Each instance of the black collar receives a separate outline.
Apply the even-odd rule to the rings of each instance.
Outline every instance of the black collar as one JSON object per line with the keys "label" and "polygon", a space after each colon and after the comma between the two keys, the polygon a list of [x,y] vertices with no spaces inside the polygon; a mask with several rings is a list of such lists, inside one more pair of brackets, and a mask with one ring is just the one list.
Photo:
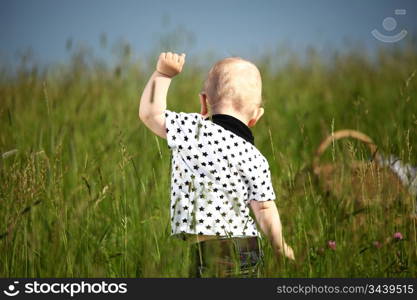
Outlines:
{"label": "black collar", "polygon": [[[211,117],[212,122],[224,128],[225,129],[230,131],[239,136],[245,140],[253,145],[254,145],[254,137],[249,127],[242,122],[238,119],[232,116],[225,114],[215,114],[211,116]],[[210,118],[206,118],[206,120],[209,120]]]}

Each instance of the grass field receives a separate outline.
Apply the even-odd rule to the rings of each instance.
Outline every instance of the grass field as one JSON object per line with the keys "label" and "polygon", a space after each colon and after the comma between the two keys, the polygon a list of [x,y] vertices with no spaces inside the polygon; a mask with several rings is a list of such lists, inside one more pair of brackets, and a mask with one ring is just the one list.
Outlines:
{"label": "grass field", "polygon": [[[150,73],[142,61],[132,61],[126,55],[115,68],[86,59],[82,54],[75,54],[71,63],[42,69],[35,67],[22,69],[13,77],[4,70],[0,76],[0,241],[0,277],[187,277],[190,252],[187,244],[170,236],[169,218],[170,154],[165,141],[154,136],[138,120],[138,103],[140,94]],[[262,277],[417,277],[416,220],[410,217],[415,205],[405,193],[399,194],[391,205],[370,205],[357,213],[351,210],[352,186],[345,186],[343,200],[320,189],[317,179],[306,171],[321,140],[334,131],[347,128],[359,130],[372,137],[383,153],[396,155],[408,163],[417,165],[417,46],[412,44],[401,49],[380,51],[371,58],[354,51],[322,59],[312,51],[302,63],[295,56],[279,68],[270,66],[280,57],[270,54],[256,62],[262,71],[266,114],[254,130],[256,145],[269,161],[286,239],[296,252],[297,262],[293,263],[273,257],[269,244],[263,240],[267,262]],[[197,96],[208,68],[188,62],[183,73],[174,80],[169,93],[168,106],[172,110],[193,112],[199,109]],[[370,156],[359,142],[343,140],[332,145],[323,158],[329,162],[345,161],[346,156],[354,156],[356,160],[367,160]],[[371,194],[367,200],[384,199],[385,194]],[[403,239],[393,238],[395,232],[401,232]]]}

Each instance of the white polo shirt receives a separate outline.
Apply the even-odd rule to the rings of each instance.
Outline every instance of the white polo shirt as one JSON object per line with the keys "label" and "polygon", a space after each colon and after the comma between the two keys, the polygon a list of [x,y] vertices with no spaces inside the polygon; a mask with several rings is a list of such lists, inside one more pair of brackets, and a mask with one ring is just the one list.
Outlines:
{"label": "white polo shirt", "polygon": [[[237,237],[260,236],[250,212],[249,204],[250,200],[262,201],[275,200],[275,194],[272,186],[268,162],[255,146],[240,136],[209,120],[205,120],[199,113],[178,113],[166,110],[165,114],[166,118],[167,144],[172,152],[171,175],[171,235],[187,234],[215,235],[225,237]],[[235,118],[228,116],[247,128],[247,126]]]}

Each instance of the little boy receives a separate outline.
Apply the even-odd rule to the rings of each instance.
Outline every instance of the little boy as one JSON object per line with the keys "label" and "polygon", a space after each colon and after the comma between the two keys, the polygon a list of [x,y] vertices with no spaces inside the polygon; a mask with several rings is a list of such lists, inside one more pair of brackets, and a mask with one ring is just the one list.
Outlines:
{"label": "little boy", "polygon": [[239,274],[244,274],[254,266],[258,266],[262,256],[259,240],[260,236],[255,223],[250,214],[251,209],[261,229],[269,239],[276,254],[282,254],[294,260],[293,250],[284,242],[279,214],[274,202],[275,196],[271,181],[268,162],[254,145],[254,138],[249,128],[254,126],[264,113],[261,103],[262,82],[259,71],[255,65],[248,61],[235,57],[223,59],[215,64],[210,71],[200,94],[201,113],[176,113],[166,109],[166,98],[171,79],[182,71],[185,60],[185,54],[180,55],[169,52],[159,55],[156,69],[147,84],[141,97],[139,109],[139,117],[148,128],[157,135],[166,139],[172,154],[171,190],[171,233],[197,245],[197,276],[207,276],[210,270],[221,276],[230,275],[236,266],[232,258],[237,258]]}

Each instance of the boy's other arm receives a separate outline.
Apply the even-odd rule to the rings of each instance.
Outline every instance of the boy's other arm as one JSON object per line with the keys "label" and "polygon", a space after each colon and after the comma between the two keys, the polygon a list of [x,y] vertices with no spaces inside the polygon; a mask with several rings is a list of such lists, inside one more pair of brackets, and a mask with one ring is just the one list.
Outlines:
{"label": "boy's other arm", "polygon": [[294,253],[292,248],[286,244],[282,234],[282,227],[278,210],[276,206],[274,201],[259,201],[252,200],[250,203],[251,208],[254,213],[256,219],[263,233],[268,237],[275,252],[278,255],[282,254],[291,259],[294,260]]}
{"label": "boy's other arm", "polygon": [[169,52],[167,53],[162,53],[159,57],[156,69],[147,83],[140,99],[139,112],[139,118],[149,129],[157,135],[163,138],[166,138],[165,116],[164,112],[166,108],[166,100],[168,91],[172,77],[173,77],[181,72],[185,61],[185,54],[180,55]]}

